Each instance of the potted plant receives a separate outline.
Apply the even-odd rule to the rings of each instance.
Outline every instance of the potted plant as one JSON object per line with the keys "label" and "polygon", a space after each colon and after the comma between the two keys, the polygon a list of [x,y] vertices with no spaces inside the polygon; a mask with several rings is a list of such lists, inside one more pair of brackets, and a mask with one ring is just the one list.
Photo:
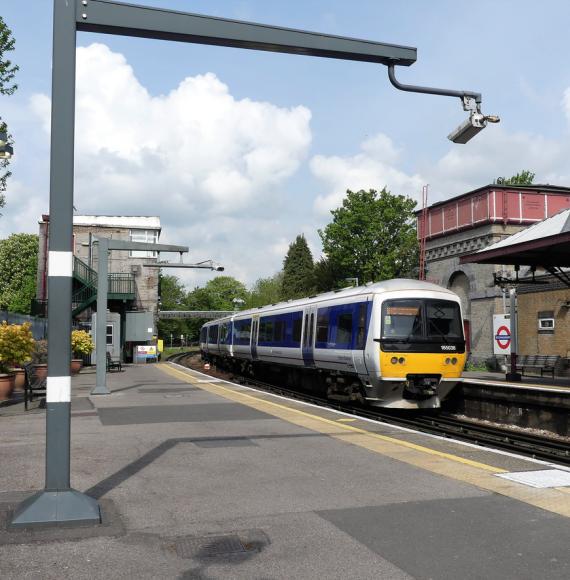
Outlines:
{"label": "potted plant", "polygon": [[71,364],[71,374],[77,374],[80,370],[83,363],[83,359],[78,357],[89,354],[93,351],[94,347],[93,341],[90,334],[84,330],[73,330],[71,338],[71,349],[76,358],[72,359]]}
{"label": "potted plant", "polygon": [[14,375],[14,381],[16,390],[23,390],[25,382],[25,373],[22,365],[31,360],[35,344],[31,330],[31,323],[25,323],[21,325],[11,325],[4,321],[0,326],[0,359],[5,370]]}
{"label": "potted plant", "polygon": [[35,341],[35,346],[32,355],[32,362],[35,368],[35,374],[38,379],[42,379],[47,377],[47,340],[41,340]]}

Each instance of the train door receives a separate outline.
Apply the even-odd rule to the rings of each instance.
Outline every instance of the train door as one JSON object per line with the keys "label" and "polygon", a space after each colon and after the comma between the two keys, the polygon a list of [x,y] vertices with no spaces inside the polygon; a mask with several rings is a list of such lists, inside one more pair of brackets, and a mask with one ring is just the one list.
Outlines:
{"label": "train door", "polygon": [[252,360],[258,360],[257,346],[258,336],[258,332],[259,318],[255,316],[252,320],[251,333],[251,350]]}
{"label": "train door", "polygon": [[314,355],[314,335],[316,311],[317,310],[316,306],[308,307],[307,308],[304,315],[303,330],[302,353],[305,366],[315,366]]}
{"label": "train door", "polygon": [[354,370],[359,374],[369,374],[365,362],[365,352],[367,332],[367,327],[369,322],[368,311],[372,303],[368,301],[356,304],[353,313],[354,318],[353,322],[354,342],[352,351]]}

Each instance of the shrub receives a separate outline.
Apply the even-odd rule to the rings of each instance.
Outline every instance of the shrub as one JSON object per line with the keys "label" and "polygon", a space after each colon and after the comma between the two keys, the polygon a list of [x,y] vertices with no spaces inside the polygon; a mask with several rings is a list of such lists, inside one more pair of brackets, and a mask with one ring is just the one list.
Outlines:
{"label": "shrub", "polygon": [[32,362],[35,364],[47,364],[47,351],[48,347],[47,344],[47,340],[39,340],[36,341],[34,350],[32,354]]}
{"label": "shrub", "polygon": [[20,367],[26,362],[30,360],[35,346],[30,323],[25,323],[21,325],[10,325],[4,320],[0,326],[0,366],[4,372],[8,369],[16,366]]}
{"label": "shrub", "polygon": [[90,334],[86,331],[82,330],[73,330],[71,338],[71,348],[73,353],[80,356],[90,354],[94,348],[94,344]]}

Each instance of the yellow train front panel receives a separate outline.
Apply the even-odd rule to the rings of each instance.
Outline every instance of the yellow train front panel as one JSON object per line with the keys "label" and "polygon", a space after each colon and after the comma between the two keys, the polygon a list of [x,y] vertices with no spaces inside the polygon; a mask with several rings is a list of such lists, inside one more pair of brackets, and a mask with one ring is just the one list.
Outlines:
{"label": "yellow train front panel", "polygon": [[380,363],[381,375],[383,379],[401,379],[406,380],[408,375],[441,375],[442,378],[460,378],[466,361],[466,353],[460,353],[450,352],[442,353],[384,352],[380,351]]}

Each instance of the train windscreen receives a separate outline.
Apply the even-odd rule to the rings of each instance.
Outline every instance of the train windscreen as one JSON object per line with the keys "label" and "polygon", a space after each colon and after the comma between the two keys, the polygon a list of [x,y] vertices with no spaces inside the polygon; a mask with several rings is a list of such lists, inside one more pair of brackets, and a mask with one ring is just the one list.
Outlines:
{"label": "train windscreen", "polygon": [[[430,299],[398,299],[384,301],[382,308],[381,344],[412,344],[449,343],[459,345],[463,343],[463,332],[459,304],[451,301]],[[398,348],[404,350],[410,350],[409,346]]]}

